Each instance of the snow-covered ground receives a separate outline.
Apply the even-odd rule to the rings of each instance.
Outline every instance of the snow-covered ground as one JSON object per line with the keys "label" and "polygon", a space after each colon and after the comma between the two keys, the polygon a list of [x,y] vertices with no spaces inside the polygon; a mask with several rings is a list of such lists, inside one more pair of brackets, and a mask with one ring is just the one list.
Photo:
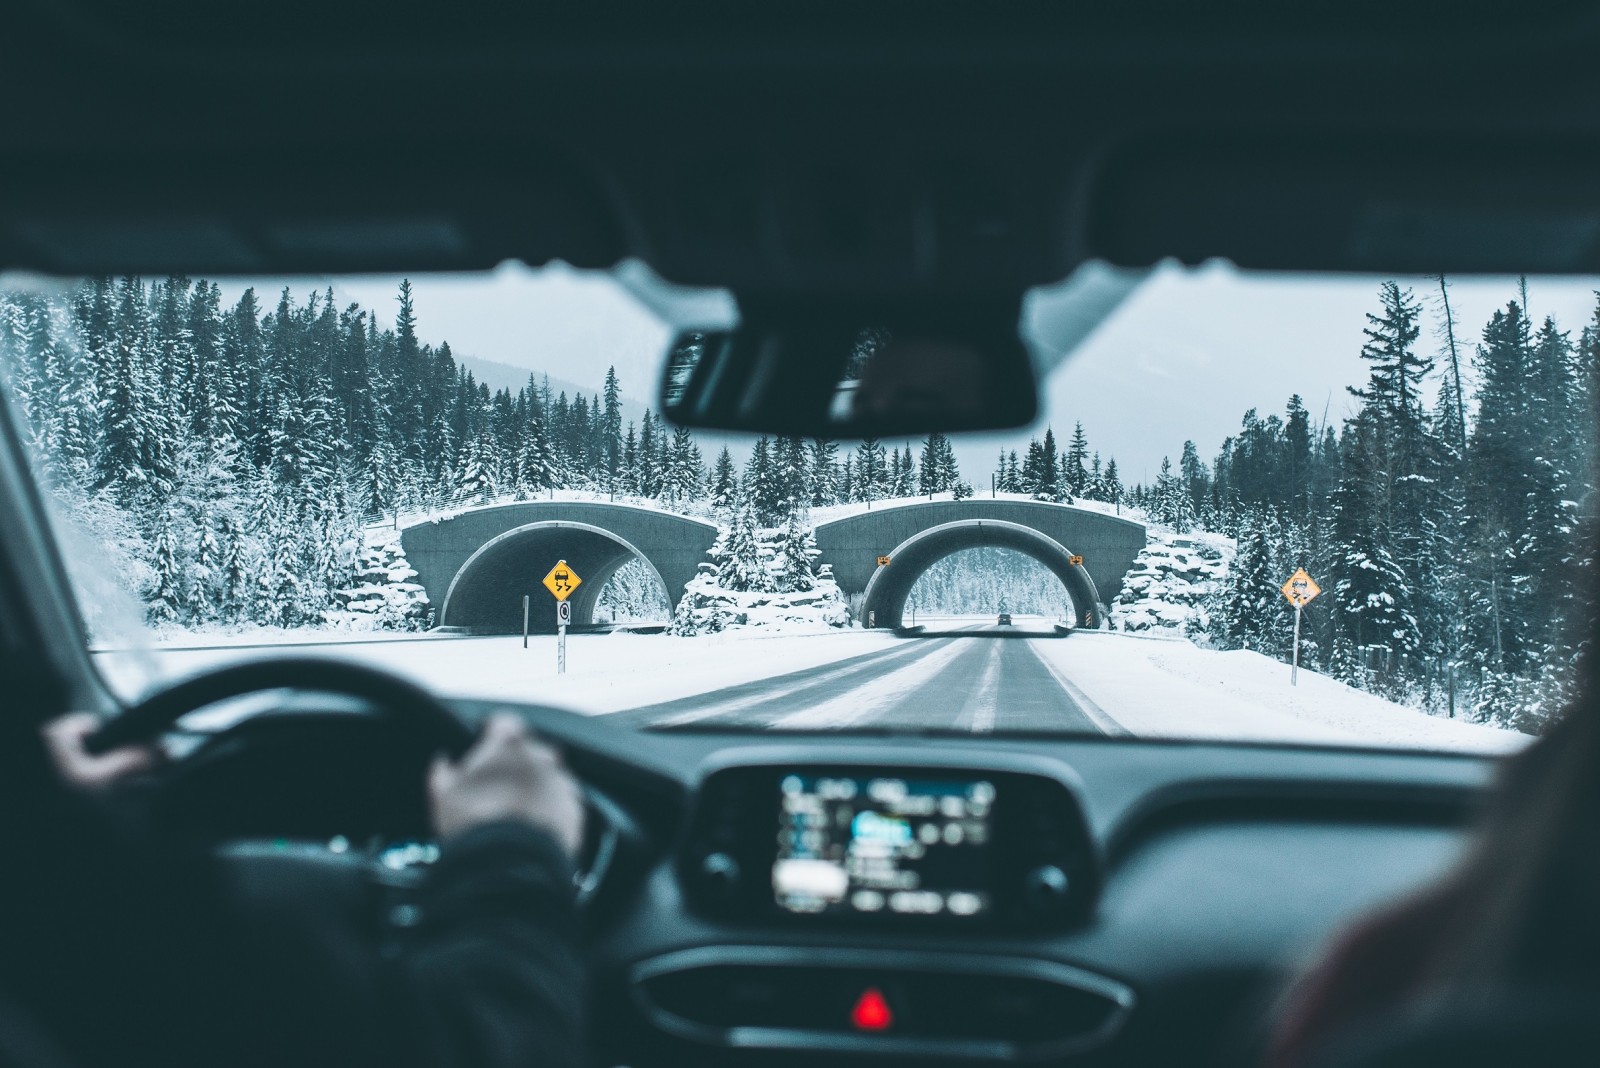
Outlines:
{"label": "snow-covered ground", "polygon": [[[864,502],[852,502],[824,507],[814,507],[809,510],[811,523],[818,525],[871,511],[942,501],[956,500],[952,492],[946,491],[930,495],[926,494]],[[1144,521],[1141,515],[1125,506],[1119,507],[1109,503],[1080,499],[1071,504],[1061,506],[1096,512],[1107,515],[1119,516],[1138,522]],[[994,499],[1034,503],[1041,503],[1028,494],[1005,492],[993,494],[984,489],[967,499],[981,501]]]}
{"label": "snow-covered ground", "polygon": [[[566,675],[556,675],[556,636],[532,635],[525,651],[520,636],[434,640],[413,635],[310,647],[305,643],[290,643],[281,652],[288,655],[325,655],[386,668],[453,696],[548,703],[590,714],[610,712],[693,695],[821,665],[894,645],[899,640],[889,631],[842,630],[824,634],[770,636],[756,630],[685,638],[627,633],[568,635]],[[116,689],[135,695],[155,682],[169,681],[243,659],[276,654],[258,647],[243,648],[176,646],[102,653],[96,658]]]}
{"label": "snow-covered ground", "polygon": [[[1204,650],[1186,641],[1101,632],[1078,632],[1065,639],[1036,638],[1030,643],[1074,695],[1134,736],[1409,748],[1484,753],[1510,752],[1528,743],[1528,736],[1486,726],[1428,716],[1305,670],[1291,688],[1287,666],[1253,652]],[[687,697],[795,671],[818,669],[851,656],[906,645],[887,631],[848,630],[822,634],[770,636],[755,630],[687,638],[623,633],[569,636],[567,675],[556,676],[556,638],[537,635],[524,651],[520,637],[442,639],[411,635],[309,648],[287,642],[279,653],[338,656],[386,668],[455,696],[550,703],[593,715]],[[170,680],[265,651],[233,645],[203,649],[175,646],[134,653],[100,653],[100,664],[125,693],[138,690],[156,679]],[[883,679],[867,678],[863,687],[904,687],[933,678],[942,660],[936,655],[915,666],[886,664]]]}
{"label": "snow-covered ground", "polygon": [[1036,643],[1037,650],[1102,711],[1135,736],[1392,747],[1498,754],[1517,750],[1532,740],[1529,736],[1495,727],[1430,716],[1306,670],[1299,671],[1298,685],[1290,687],[1290,666],[1254,652],[1204,650],[1185,640],[1083,631],[1064,641]]}
{"label": "snow-covered ground", "polygon": [[465,493],[435,506],[402,507],[398,515],[393,511],[366,515],[364,524],[369,531],[394,530],[425,522],[442,522],[467,512],[491,506],[552,501],[562,502],[611,503],[704,519],[711,518],[712,509],[708,500],[702,499],[667,502],[658,499],[583,489],[550,489],[540,491],[535,495],[519,497],[515,492],[498,493],[486,498],[475,492]]}

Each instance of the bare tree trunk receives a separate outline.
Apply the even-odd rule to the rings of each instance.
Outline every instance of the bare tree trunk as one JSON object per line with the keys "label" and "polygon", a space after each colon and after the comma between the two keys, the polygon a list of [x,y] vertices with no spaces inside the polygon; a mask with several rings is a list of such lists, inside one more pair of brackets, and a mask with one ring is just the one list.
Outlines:
{"label": "bare tree trunk", "polygon": [[[1466,446],[1464,396],[1461,377],[1458,350],[1454,328],[1453,313],[1450,307],[1446,277],[1440,273],[1438,280],[1443,308],[1447,343],[1456,402],[1456,419],[1457,445],[1464,451]],[[1526,299],[1524,278],[1524,300]]]}

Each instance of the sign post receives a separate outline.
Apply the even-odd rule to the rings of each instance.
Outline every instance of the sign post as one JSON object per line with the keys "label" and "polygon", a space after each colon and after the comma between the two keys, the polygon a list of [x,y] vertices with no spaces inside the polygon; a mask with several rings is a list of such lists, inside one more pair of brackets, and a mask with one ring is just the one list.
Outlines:
{"label": "sign post", "polygon": [[523,616],[523,648],[528,649],[528,642],[530,615],[530,595],[524,595],[522,600]]}
{"label": "sign post", "polygon": [[1291,685],[1297,685],[1298,659],[1302,612],[1304,605],[1320,594],[1321,589],[1303,568],[1299,568],[1281,587],[1282,592],[1294,607],[1295,611],[1294,631],[1292,651]]}
{"label": "sign post", "polygon": [[571,607],[567,600],[582,581],[573,569],[568,566],[565,560],[560,560],[543,579],[543,583],[557,600],[558,654],[558,674],[564,674],[566,665],[565,643],[567,627],[571,619]]}

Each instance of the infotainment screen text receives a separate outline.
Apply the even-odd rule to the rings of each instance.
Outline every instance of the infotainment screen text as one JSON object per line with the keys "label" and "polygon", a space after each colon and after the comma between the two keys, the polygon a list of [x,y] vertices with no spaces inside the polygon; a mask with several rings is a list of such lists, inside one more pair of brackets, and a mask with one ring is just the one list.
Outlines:
{"label": "infotainment screen text", "polygon": [[990,781],[790,774],[780,780],[778,847],[771,880],[777,906],[792,913],[937,915],[980,916],[992,907],[990,847],[996,788]]}

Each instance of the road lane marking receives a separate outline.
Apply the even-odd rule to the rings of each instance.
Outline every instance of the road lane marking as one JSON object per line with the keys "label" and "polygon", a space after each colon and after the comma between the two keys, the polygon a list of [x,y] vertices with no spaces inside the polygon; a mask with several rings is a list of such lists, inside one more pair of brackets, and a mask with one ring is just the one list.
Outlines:
{"label": "road lane marking", "polygon": [[[733,716],[771,705],[781,705],[785,700],[812,688],[824,686],[857,673],[867,673],[887,662],[896,663],[903,660],[919,663],[936,649],[913,647],[909,649],[888,650],[875,655],[868,662],[839,665],[796,680],[788,687],[780,690],[764,689],[756,693],[747,693],[717,701],[708,705],[649,721],[651,726],[671,727],[686,725],[707,719]],[[744,686],[761,686],[760,681]]]}
{"label": "road lane marking", "polygon": [[993,640],[981,674],[956,720],[956,726],[966,725],[973,733],[985,733],[993,730],[998,711],[998,685],[1003,644],[1002,640]]}
{"label": "road lane marking", "polygon": [[1030,652],[1049,672],[1081,712],[1106,735],[1131,736],[1131,732],[1102,709],[1065,675],[1051,660],[1036,649],[1032,640],[1027,640],[1026,644]]}
{"label": "road lane marking", "polygon": [[941,648],[906,665],[876,677],[840,695],[803,709],[781,716],[768,725],[781,729],[814,729],[850,726],[875,712],[881,711],[909,698],[925,685],[935,673],[971,647],[962,642],[949,639]]}

